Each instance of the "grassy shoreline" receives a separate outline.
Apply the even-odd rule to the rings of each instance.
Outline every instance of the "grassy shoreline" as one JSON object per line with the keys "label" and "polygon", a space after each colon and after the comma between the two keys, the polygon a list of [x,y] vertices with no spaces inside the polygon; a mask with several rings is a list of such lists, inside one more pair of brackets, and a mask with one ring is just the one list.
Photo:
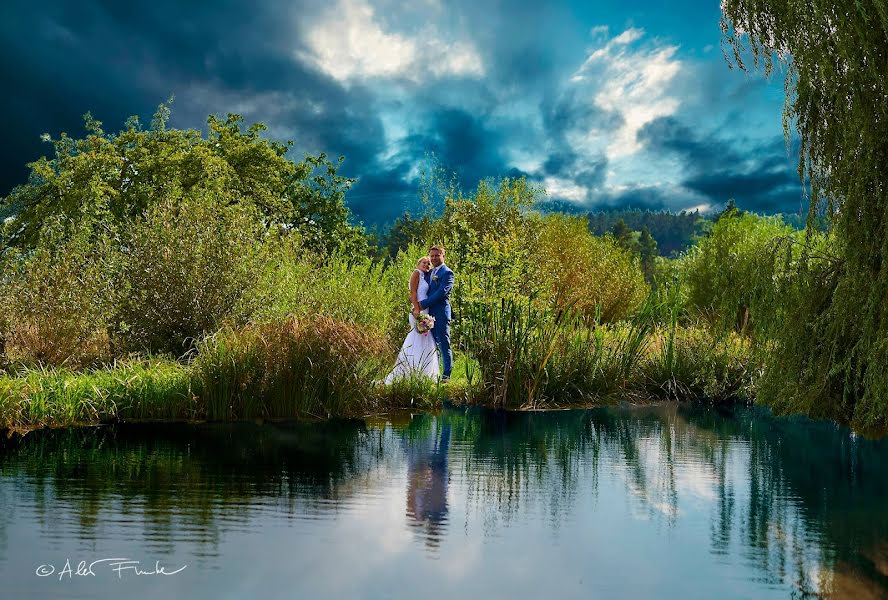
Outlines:
{"label": "grassy shoreline", "polygon": [[[103,367],[78,371],[61,368],[9,367],[0,377],[0,429],[20,432],[49,427],[86,426],[115,422],[140,421],[178,422],[309,419],[360,416],[404,408],[434,408],[448,400],[454,403],[514,409],[570,408],[629,402],[702,399],[712,402],[734,402],[750,389],[747,346],[737,337],[719,341],[701,327],[683,327],[667,331],[652,326],[641,331],[626,324],[583,331],[567,328],[542,340],[521,339],[502,356],[496,348],[475,346],[476,353],[457,352],[452,382],[442,384],[421,379],[403,380],[387,387],[378,383],[390,366],[387,347],[374,347],[361,334],[330,321],[312,321],[313,328],[293,320],[276,325],[224,331],[204,341],[198,354],[188,363],[165,358],[136,358]],[[544,356],[534,354],[542,348]]]}

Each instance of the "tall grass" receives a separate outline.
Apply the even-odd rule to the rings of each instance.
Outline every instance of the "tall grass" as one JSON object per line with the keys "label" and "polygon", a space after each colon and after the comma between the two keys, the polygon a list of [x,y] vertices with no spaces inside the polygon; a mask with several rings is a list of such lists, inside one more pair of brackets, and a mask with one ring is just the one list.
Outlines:
{"label": "tall grass", "polygon": [[714,401],[731,399],[751,389],[752,376],[750,344],[738,335],[721,335],[698,323],[680,324],[677,294],[660,297],[652,293],[635,314],[621,322],[604,324],[567,310],[534,310],[530,304],[506,300],[463,306],[461,345],[478,360],[482,402],[509,408],[534,408],[542,406],[557,406],[625,397],[636,399],[690,399],[702,396]]}
{"label": "tall grass", "polygon": [[62,426],[103,422],[120,418],[137,419],[168,419],[185,420],[202,417],[202,412],[196,400],[188,369],[179,363],[162,359],[149,359],[125,363],[118,363],[107,368],[76,372],[67,369],[21,367],[10,375],[0,377],[0,425],[12,429],[28,429],[46,426]]}
{"label": "tall grass", "polygon": [[588,399],[600,399],[622,387],[633,375],[646,346],[651,326],[648,311],[626,324],[603,325],[570,310],[537,310],[531,304],[508,300],[489,303],[474,303],[464,308],[461,344],[478,360],[482,389],[487,401],[497,406],[534,408],[541,405],[567,403]]}
{"label": "tall grass", "polygon": [[256,417],[281,418],[303,415],[322,417],[363,411],[372,406],[374,381],[389,356],[388,345],[375,333],[324,316],[301,319],[293,317],[283,321],[249,325],[239,329],[225,328],[202,341],[192,366],[194,379],[199,383],[207,418],[227,420]]}

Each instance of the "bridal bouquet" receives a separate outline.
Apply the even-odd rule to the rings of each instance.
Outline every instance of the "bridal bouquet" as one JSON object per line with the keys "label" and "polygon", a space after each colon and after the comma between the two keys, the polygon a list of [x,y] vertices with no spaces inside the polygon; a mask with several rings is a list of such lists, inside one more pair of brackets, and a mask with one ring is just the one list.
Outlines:
{"label": "bridal bouquet", "polygon": [[424,335],[428,335],[429,331],[434,327],[435,321],[434,317],[425,312],[421,312],[416,319],[416,329],[419,333]]}

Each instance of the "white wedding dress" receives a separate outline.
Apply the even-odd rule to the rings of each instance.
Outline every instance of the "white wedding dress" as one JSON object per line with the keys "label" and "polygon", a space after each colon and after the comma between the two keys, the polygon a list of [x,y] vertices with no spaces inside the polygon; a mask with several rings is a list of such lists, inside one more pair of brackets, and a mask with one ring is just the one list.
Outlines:
{"label": "white wedding dress", "polygon": [[[425,376],[435,380],[439,377],[439,366],[438,351],[431,331],[425,336],[416,330],[414,317],[412,311],[409,315],[410,331],[407,335],[401,347],[395,367],[385,378],[384,383],[389,384],[398,378],[414,376]],[[417,269],[420,275],[416,298],[421,302],[427,298],[429,286],[425,279],[423,272]]]}

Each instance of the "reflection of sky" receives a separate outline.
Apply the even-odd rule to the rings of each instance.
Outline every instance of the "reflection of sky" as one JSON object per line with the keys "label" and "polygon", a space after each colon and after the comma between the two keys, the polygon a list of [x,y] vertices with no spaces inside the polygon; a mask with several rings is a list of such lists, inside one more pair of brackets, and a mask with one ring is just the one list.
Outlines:
{"label": "reflection of sky", "polygon": [[[218,506],[218,540],[211,557],[195,558],[206,551],[193,540],[198,533],[182,515],[168,514],[171,552],[149,539],[137,505],[125,517],[118,499],[103,508],[93,540],[77,538],[78,514],[64,498],[45,497],[48,519],[38,520],[28,478],[2,477],[0,491],[14,518],[7,523],[0,573],[17,597],[111,597],[148,598],[159,593],[177,597],[415,598],[491,597],[495,598],[682,597],[689,598],[786,597],[799,567],[812,581],[818,576],[819,539],[808,531],[796,498],[767,498],[772,515],[764,520],[770,547],[750,547],[746,540],[755,523],[745,522],[752,491],[750,446],[742,439],[724,439],[687,425],[673,415],[665,417],[662,430],[654,429],[634,439],[634,459],[626,455],[627,447],[605,436],[592,469],[594,446],[572,457],[567,481],[554,449],[523,455],[527,448],[513,448],[527,467],[510,470],[491,456],[479,456],[470,440],[454,438],[448,448],[447,525],[439,532],[440,544],[430,549],[404,510],[412,465],[420,464],[441,437],[440,416],[412,442],[387,426],[379,444],[384,456],[341,484],[349,493],[322,502],[306,497],[289,504],[274,496],[259,497],[247,504]],[[161,559],[166,566],[190,565],[184,572],[166,579],[130,577],[119,583],[109,576],[81,581],[39,580],[31,574],[38,564],[78,557],[93,559],[117,554],[146,561]],[[729,483],[735,503],[725,546],[714,549],[713,528],[720,509],[719,476]],[[762,572],[763,557],[772,567]],[[667,426],[671,442],[663,442]]]}

